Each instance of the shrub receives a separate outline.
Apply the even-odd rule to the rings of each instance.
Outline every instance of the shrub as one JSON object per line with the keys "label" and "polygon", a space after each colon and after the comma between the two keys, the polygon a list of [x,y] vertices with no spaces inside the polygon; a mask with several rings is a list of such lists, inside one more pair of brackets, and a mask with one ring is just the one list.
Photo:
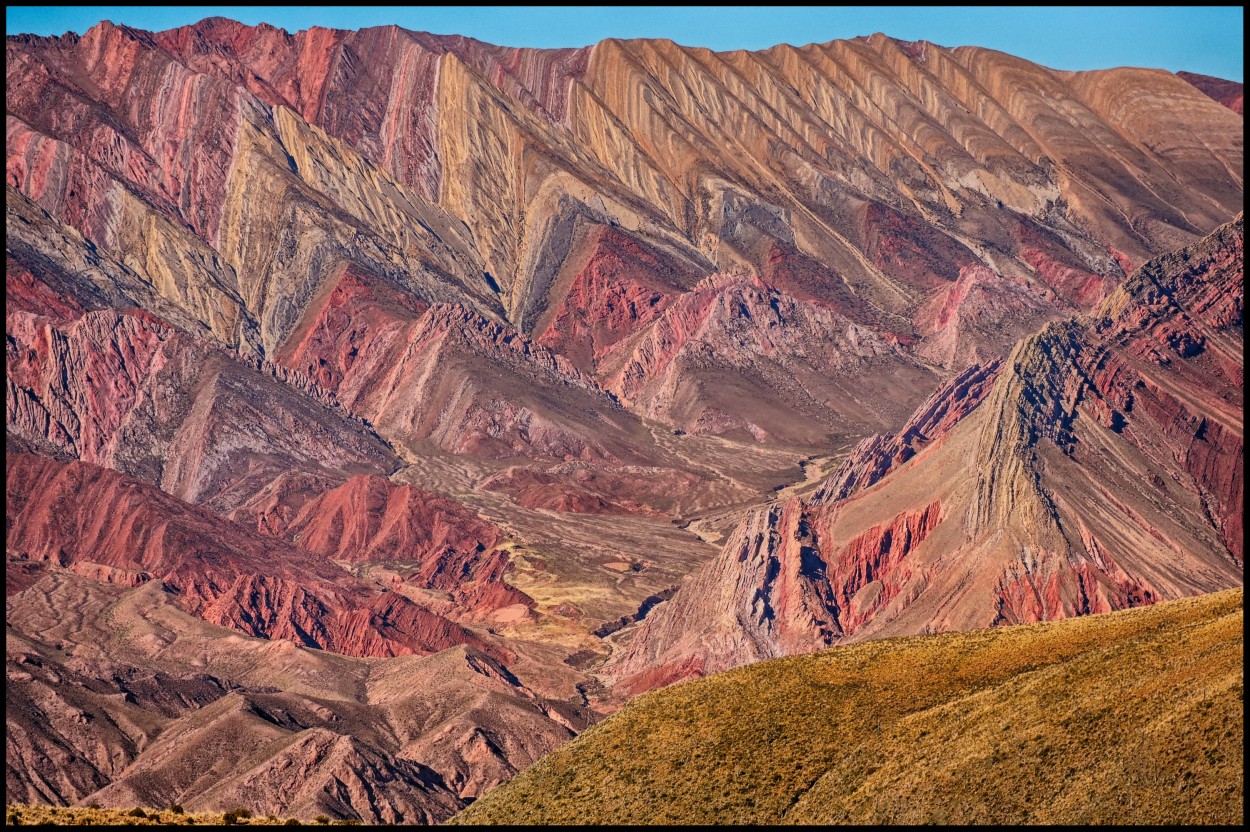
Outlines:
{"label": "shrub", "polygon": [[324,815],[318,815],[313,819],[316,823],[325,825],[329,823],[330,820],[328,816]]}
{"label": "shrub", "polygon": [[168,811],[174,814],[180,815],[184,813],[184,808],[180,804],[174,803],[168,807]]}
{"label": "shrub", "polygon": [[287,819],[284,823],[284,825],[302,825],[299,819],[293,817]]}
{"label": "shrub", "polygon": [[249,809],[240,807],[224,812],[223,819],[224,823],[229,824],[236,824],[242,819],[250,818],[252,814]]}
{"label": "shrub", "polygon": [[147,813],[141,808],[136,807],[125,814],[131,817],[140,818],[147,818]]}

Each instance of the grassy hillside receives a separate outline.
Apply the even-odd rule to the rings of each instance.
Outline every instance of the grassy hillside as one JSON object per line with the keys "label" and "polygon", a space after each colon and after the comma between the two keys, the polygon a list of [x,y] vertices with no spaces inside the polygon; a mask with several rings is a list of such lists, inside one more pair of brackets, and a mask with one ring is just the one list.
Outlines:
{"label": "grassy hillside", "polygon": [[1141,609],[1044,624],[873,642],[762,663],[647,694],[457,815],[451,823],[991,823],[1237,823],[1243,818],[1243,589]]}

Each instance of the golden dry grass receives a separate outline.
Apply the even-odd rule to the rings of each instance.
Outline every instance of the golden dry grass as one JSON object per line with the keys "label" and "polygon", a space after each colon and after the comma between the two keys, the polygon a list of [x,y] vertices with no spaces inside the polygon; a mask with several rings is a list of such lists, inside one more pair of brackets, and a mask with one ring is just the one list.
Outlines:
{"label": "golden dry grass", "polygon": [[239,825],[337,825],[358,824],[358,821],[332,821],[324,815],[314,819],[281,818],[274,816],[244,816],[232,815],[233,823],[227,823],[227,812],[205,813],[180,813],[165,809],[138,808],[139,816],[135,809],[73,807],[57,807],[42,805],[8,804],[6,808],[6,825]]}
{"label": "golden dry grass", "polygon": [[866,643],[758,664],[646,695],[459,814],[451,823],[1237,823],[1243,818],[1243,592],[1239,589],[1141,609],[1053,623]]}

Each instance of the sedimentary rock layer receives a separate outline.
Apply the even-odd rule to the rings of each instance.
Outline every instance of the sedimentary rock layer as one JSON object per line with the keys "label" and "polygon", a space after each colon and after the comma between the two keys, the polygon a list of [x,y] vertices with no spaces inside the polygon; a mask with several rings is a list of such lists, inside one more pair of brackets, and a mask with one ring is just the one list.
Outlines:
{"label": "sedimentary rock layer", "polygon": [[694,575],[672,600],[648,617],[622,652],[611,657],[605,670],[631,693],[758,660],[866,637],[1050,620],[1141,605],[1240,585],[1244,566],[1243,494],[1244,230],[1241,217],[1194,245],[1147,263],[1089,316],[1052,324],[1022,342],[1001,366],[970,370],[940,391],[895,437],[866,439],[814,495],[753,511],[729,537],[719,557]]}
{"label": "sedimentary rock layer", "polygon": [[[22,625],[8,753],[10,792],[45,801],[167,802],[392,821],[435,821],[564,740],[614,699],[587,671],[613,651],[606,678],[627,692],[746,661],[850,639],[1073,615],[1204,591],[1241,576],[1241,227],[1194,245],[1236,213],[1243,199],[1240,85],[1158,71],[1059,72],[988,50],[873,37],[725,54],[656,40],[610,40],[582,49],[514,49],[389,27],[294,32],[214,18],[159,34],[102,22],[82,35],[6,39],[6,372],[8,619]],[[200,751],[225,760],[209,780],[193,780]],[[105,597],[112,608],[88,627],[78,609]],[[714,554],[725,551],[670,598],[670,590]],[[142,691],[128,682],[160,665]]]}
{"label": "sedimentary rock layer", "polygon": [[[832,323],[856,343],[837,347],[840,360],[800,370],[785,403],[824,423],[879,430],[931,392],[932,379],[909,371],[918,359],[950,371],[991,360],[1046,321],[1096,305],[1133,265],[1193,240],[1230,218],[1241,201],[1242,126],[1236,115],[1178,76],[1147,70],[1059,73],[995,52],[873,37],[758,52],[715,53],[659,41],[608,41],[580,50],[520,50],[384,27],[353,32],[316,28],[295,34],[216,19],[158,34],[102,23],[81,37],[8,39],[8,184],[14,191],[138,276],[150,292],[236,350],[302,367],[321,388],[341,389],[357,355],[374,362],[407,321],[431,303],[451,304],[484,321],[457,323],[473,330],[502,321],[565,357],[646,414],[685,430],[738,434],[766,431],[749,417],[767,403],[758,390],[811,357],[804,349]],[[382,397],[358,408],[390,437],[500,454],[499,445],[438,427]],[[699,282],[713,273],[746,274],[783,320],[775,339],[745,332],[708,309],[756,311],[739,281]],[[877,415],[839,406],[846,385],[883,369],[897,373],[898,402]],[[579,403],[495,401],[489,419],[528,408],[540,434],[599,429],[555,424]],[[806,442],[823,431],[792,427],[773,430],[775,437]],[[538,452],[585,452],[569,437],[554,437]],[[364,305],[345,330],[333,329],[349,308]],[[725,355],[767,353],[768,364]],[[742,390],[742,396],[710,396],[713,388]],[[378,380],[357,369],[355,388]]]}
{"label": "sedimentary rock layer", "polygon": [[[358,580],[326,558],[289,544],[256,535],[206,510],[182,502],[150,486],[88,463],[62,461],[14,452],[6,460],[6,548],[10,560],[70,571],[108,583],[136,586],[152,581],[173,595],[178,606],[210,622],[258,636],[360,656],[423,654],[467,643],[504,657],[506,652],[395,591],[380,591]],[[417,580],[429,586],[454,581],[456,589],[490,596],[490,582],[502,583],[498,564],[471,557],[453,571],[443,559],[456,551],[449,545],[428,560]],[[507,597],[510,589],[501,585],[497,590]]]}
{"label": "sedimentary rock layer", "polygon": [[361,660],[296,646],[288,641],[249,638],[199,621],[177,608],[156,581],[132,591],[65,573],[57,573],[8,615],[6,723],[6,792],[10,801],[123,806],[248,807],[253,813],[312,817],[320,814],[375,823],[436,823],[569,738],[588,722],[579,708],[540,697],[487,654],[465,645],[432,656]]}

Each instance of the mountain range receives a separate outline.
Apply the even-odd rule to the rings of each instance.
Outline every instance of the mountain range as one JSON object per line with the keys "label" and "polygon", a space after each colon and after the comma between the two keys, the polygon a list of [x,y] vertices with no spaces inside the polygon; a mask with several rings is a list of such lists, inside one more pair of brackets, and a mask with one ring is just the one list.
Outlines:
{"label": "mountain range", "polygon": [[441,821],[645,690],[752,662],[867,639],[1044,621],[1135,607],[1242,585],[1244,197],[1241,83],[1159,70],[1056,71],[992,50],[872,37],[722,53],[657,40],[606,40],[585,49],[516,49],[391,27],[295,32],[213,18],[161,33],[102,23],[80,36],[6,38],[6,786],[10,802],[164,806],[421,823]]}

